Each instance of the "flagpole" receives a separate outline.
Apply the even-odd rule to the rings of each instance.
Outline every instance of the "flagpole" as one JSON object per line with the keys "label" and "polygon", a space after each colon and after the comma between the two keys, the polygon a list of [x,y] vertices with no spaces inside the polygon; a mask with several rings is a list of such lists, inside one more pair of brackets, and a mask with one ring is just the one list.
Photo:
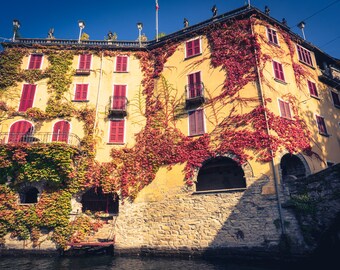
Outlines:
{"label": "flagpole", "polygon": [[156,0],[156,42],[158,42],[158,11],[159,7],[158,4],[158,0]]}

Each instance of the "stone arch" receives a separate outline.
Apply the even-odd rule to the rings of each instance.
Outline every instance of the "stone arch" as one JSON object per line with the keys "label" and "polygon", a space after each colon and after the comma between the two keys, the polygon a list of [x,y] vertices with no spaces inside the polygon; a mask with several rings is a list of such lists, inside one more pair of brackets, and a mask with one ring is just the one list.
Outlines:
{"label": "stone arch", "polygon": [[111,214],[118,214],[119,210],[119,199],[117,194],[115,193],[108,193],[108,194],[103,192],[101,187],[93,187],[86,191],[81,197],[82,211],[84,212],[88,210],[88,211],[95,212],[103,212]]}
{"label": "stone arch", "polygon": [[[234,189],[243,189],[247,187],[246,181],[246,177],[252,175],[251,166],[241,166],[234,155],[227,155],[225,156],[220,156],[208,159],[202,165],[197,174],[196,191],[212,191]],[[247,168],[247,175],[245,172],[243,168]]]}
{"label": "stone arch", "polygon": [[281,156],[280,163],[280,173],[281,179],[284,183],[285,179],[292,178],[299,178],[304,177],[310,175],[310,170],[308,165],[303,155],[299,154],[296,155],[288,153],[286,153]]}

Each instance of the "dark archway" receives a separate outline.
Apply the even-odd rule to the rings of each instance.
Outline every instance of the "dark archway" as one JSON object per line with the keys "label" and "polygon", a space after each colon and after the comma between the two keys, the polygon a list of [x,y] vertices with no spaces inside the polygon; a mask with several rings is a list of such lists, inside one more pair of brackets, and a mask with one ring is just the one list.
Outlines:
{"label": "dark archway", "polygon": [[99,188],[92,188],[85,193],[83,194],[81,202],[82,204],[82,211],[84,212],[88,210],[91,211],[96,212],[101,211],[107,213],[114,214],[118,214],[119,204],[118,196],[115,194],[110,193],[108,194],[104,194],[101,187],[97,187]]}
{"label": "dark archway", "polygon": [[230,158],[226,157],[216,157],[218,158],[211,159],[204,164],[199,171],[197,179],[196,191],[207,191],[218,190],[231,189],[246,188],[246,183],[243,170],[241,166],[237,162]]}
{"label": "dark archway", "polygon": [[37,203],[38,201],[38,196],[39,192],[37,188],[33,187],[29,187],[31,188],[26,189],[20,193],[20,203]]}
{"label": "dark archway", "polygon": [[285,154],[281,159],[280,165],[281,169],[282,177],[283,182],[288,176],[295,176],[296,178],[305,177],[306,175],[306,170],[305,166],[299,157],[295,155],[289,154]]}

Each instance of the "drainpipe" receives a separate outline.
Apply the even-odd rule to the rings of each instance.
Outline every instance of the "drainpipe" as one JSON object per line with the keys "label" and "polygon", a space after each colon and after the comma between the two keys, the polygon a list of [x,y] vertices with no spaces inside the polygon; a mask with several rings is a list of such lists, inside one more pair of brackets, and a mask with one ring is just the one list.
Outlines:
{"label": "drainpipe", "polygon": [[[282,235],[286,235],[286,231],[284,223],[284,218],[279,194],[279,190],[278,179],[277,174],[275,168],[275,163],[272,149],[270,146],[270,149],[271,161],[270,161],[273,174],[275,190],[277,202],[279,216],[280,220],[281,230]],[[261,98],[261,102],[264,109],[266,108],[263,92],[261,80],[261,76],[260,75],[258,61],[256,57],[257,50],[254,48],[255,57],[256,65],[256,69],[258,80],[258,87],[260,94]],[[267,114],[265,109],[264,113],[266,125],[266,129],[269,136],[270,136],[270,128],[268,123],[268,119]],[[251,31],[252,35],[254,35],[253,24],[251,24]]]}
{"label": "drainpipe", "polygon": [[99,99],[101,84],[103,69],[102,70],[103,62],[103,53],[102,51],[101,56],[100,72],[99,79],[97,93],[96,104],[95,121],[94,123],[93,134],[95,133],[95,129],[97,124],[98,118],[98,109]]}

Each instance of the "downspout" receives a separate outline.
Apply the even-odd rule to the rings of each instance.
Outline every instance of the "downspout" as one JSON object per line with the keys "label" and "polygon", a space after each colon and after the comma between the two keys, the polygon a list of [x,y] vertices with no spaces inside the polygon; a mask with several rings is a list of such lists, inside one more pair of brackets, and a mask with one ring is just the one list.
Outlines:
{"label": "downspout", "polygon": [[[279,193],[279,188],[277,174],[275,169],[275,165],[273,152],[271,147],[269,148],[271,157],[271,161],[270,161],[273,174],[275,190],[277,202],[279,217],[280,218],[281,230],[282,235],[286,235],[286,231],[284,223],[284,219]],[[258,89],[260,94],[261,100],[262,105],[264,109],[266,108],[265,101],[264,99],[262,86],[260,73],[259,69],[259,65],[257,57],[257,51],[255,47],[254,49],[256,66],[256,70],[258,79]],[[270,136],[270,128],[268,123],[268,119],[266,110],[264,110],[264,114],[266,125],[266,129],[269,136]],[[251,34],[255,37],[254,33],[253,24],[251,21]]]}
{"label": "downspout", "polygon": [[98,119],[98,112],[99,96],[100,92],[101,84],[103,69],[102,70],[103,62],[103,51],[101,54],[100,72],[98,86],[97,92],[96,105],[95,120],[93,130],[93,134],[95,134],[95,131]]}

